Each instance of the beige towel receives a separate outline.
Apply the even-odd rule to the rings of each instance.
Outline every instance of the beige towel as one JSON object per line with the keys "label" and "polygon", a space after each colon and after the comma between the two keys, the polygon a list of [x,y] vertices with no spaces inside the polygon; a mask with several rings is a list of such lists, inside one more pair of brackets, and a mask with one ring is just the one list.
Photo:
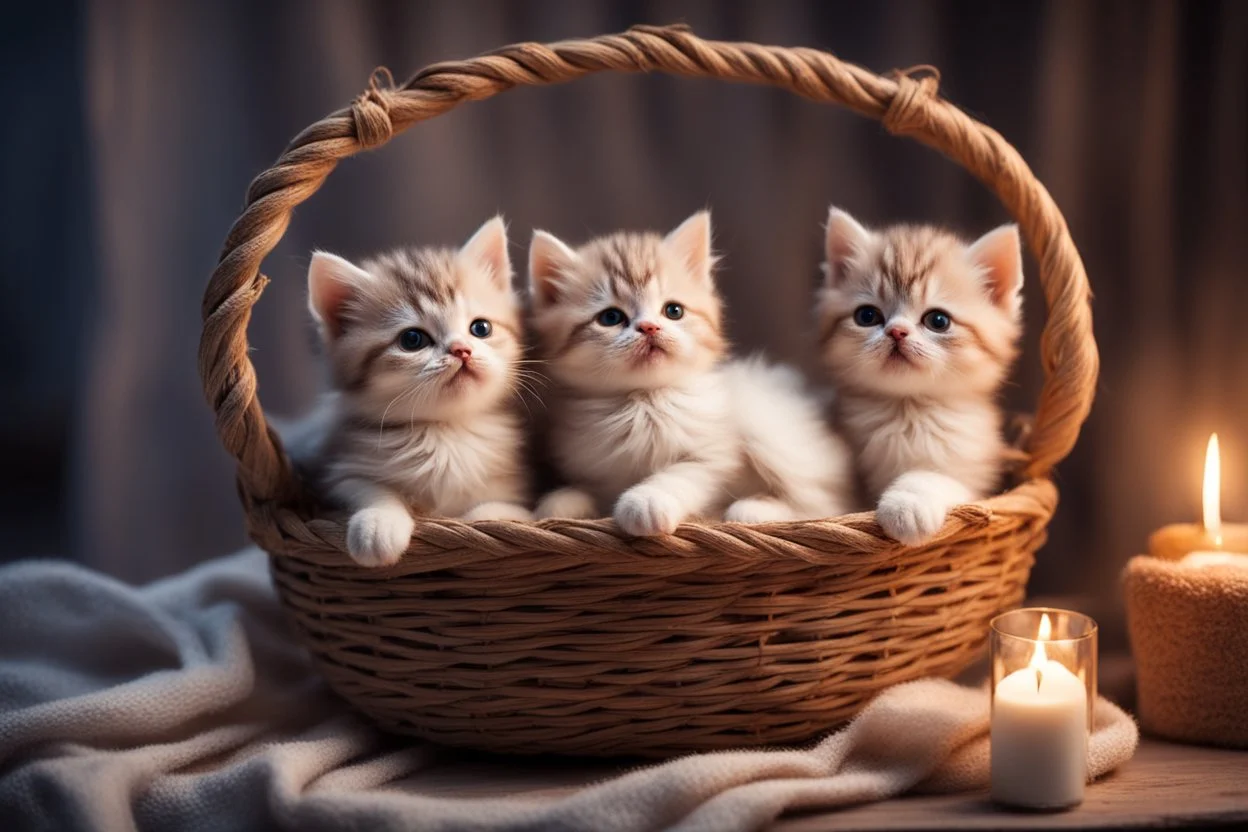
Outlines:
{"label": "beige towel", "polygon": [[1129,562],[1123,576],[1127,615],[1137,672],[1138,704],[1141,724],[1149,732],[1180,741],[1248,748],[1248,602],[1248,570],[1230,565],[1194,568],[1157,558],[1140,555]]}
{"label": "beige towel", "polygon": [[[592,830],[615,832],[673,829],[727,831],[760,829],[788,809],[825,809],[887,798],[917,788],[930,791],[977,789],[986,786],[988,702],[986,692],[931,679],[898,686],[878,697],[850,726],[809,750],[734,752],[694,756],[622,773],[619,765],[468,756],[384,736],[328,696],[284,626],[269,585],[264,557],[254,550],[142,589],[128,587],[82,569],[50,563],[26,563],[0,569],[0,814],[13,828],[237,830]],[[1130,757],[1138,740],[1133,721],[1110,703],[1099,702],[1090,750],[1091,773],[1100,776]]]}

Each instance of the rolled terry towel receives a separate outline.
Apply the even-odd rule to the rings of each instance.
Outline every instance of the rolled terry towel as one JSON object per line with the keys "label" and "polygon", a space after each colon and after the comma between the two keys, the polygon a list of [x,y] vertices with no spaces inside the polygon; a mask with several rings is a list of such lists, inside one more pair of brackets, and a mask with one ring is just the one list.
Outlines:
{"label": "rolled terry towel", "polygon": [[[424,742],[385,736],[327,693],[303,650],[292,640],[272,592],[265,557],[254,549],[147,587],[128,587],[93,572],[62,564],[29,562],[0,569],[0,814],[9,828],[247,830],[534,830],[629,832],[668,829],[744,832],[765,827],[783,811],[836,807],[884,799],[916,789],[945,792],[983,788],[988,782],[989,701],[986,689],[962,687],[947,681],[922,680],[887,689],[844,729],[811,748],[695,755],[630,771],[602,762],[598,781],[587,785],[579,767],[552,782],[537,771],[552,761],[517,758],[480,758],[465,768]],[[1131,757],[1137,740],[1134,722],[1103,699],[1096,708],[1088,767],[1095,777]],[[447,774],[471,780],[459,792],[438,787]]]}
{"label": "rolled terry towel", "polygon": [[1195,568],[1155,557],[1139,556],[1129,561],[1123,577],[1131,644],[1137,670],[1138,708],[1141,725],[1151,733],[1181,741],[1248,749],[1248,638],[1248,571],[1239,566],[1219,565]]}

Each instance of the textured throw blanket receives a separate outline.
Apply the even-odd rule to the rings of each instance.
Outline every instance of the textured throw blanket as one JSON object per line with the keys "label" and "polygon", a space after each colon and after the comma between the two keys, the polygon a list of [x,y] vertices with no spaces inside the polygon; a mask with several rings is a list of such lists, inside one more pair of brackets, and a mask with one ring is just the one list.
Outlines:
{"label": "textured throw blanket", "polygon": [[[751,751],[695,756],[638,769],[620,764],[513,759],[446,751],[381,734],[353,715],[322,687],[283,623],[261,553],[253,549],[144,588],[132,588],[80,568],[52,562],[28,562],[0,569],[0,814],[5,829],[370,830],[749,830],[762,828],[785,810],[829,808],[885,798],[916,789],[947,792],[987,785],[987,693],[937,680],[900,685],[882,695],[851,725],[810,750]],[[1138,739],[1134,722],[1103,699],[1098,706],[1089,759],[1094,777],[1130,758]]]}

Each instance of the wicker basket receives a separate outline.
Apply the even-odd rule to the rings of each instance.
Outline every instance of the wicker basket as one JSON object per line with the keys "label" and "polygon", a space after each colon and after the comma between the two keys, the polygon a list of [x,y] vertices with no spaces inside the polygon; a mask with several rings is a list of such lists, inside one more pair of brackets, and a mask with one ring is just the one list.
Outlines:
{"label": "wicker basket", "polygon": [[[847,719],[885,686],[923,676],[955,674],[978,655],[991,617],[1019,603],[1057,498],[1048,472],[1071,448],[1091,404],[1098,363],[1084,270],[1060,212],[1014,149],[1001,136],[936,96],[934,75],[881,77],[818,50],[703,41],[683,27],[639,27],[622,34],[548,45],[522,44],[476,58],[431,66],[397,89],[377,75],[359,100],[299,133],[275,165],[254,180],[204,297],[200,372],[222,442],[238,462],[238,484],[251,536],[269,552],[277,589],[297,629],[332,688],[383,727],[448,744],[511,752],[666,755],[695,750],[805,741]],[[1045,381],[1017,486],[999,497],[958,508],[931,544],[909,549],[885,537],[869,512],[825,521],[761,525],[685,524],[667,538],[628,539],[609,521],[469,522],[441,519],[418,520],[411,548],[398,565],[380,570],[358,569],[344,553],[344,520],[305,509],[297,482],[258,401],[246,336],[250,311],[267,281],[258,268],[283,235],[295,207],[314,193],[340,160],[383,143],[418,122],[520,85],[553,84],[605,70],[672,74],[768,84],[879,119],[888,131],[920,140],[962,164],[997,194],[1037,255],[1049,313],[1042,343]]]}

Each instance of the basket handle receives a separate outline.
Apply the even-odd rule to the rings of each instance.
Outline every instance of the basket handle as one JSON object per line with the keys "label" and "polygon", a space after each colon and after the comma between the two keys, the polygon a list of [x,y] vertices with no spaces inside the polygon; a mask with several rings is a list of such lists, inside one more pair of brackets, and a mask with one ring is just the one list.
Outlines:
{"label": "basket handle", "polygon": [[258,403],[254,368],[248,357],[247,330],[251,310],[268,280],[258,270],[285,232],[294,208],[315,193],[340,160],[381,145],[417,122],[443,114],[463,102],[485,99],[514,87],[562,83],[599,71],[644,72],[658,70],[681,76],[759,83],[780,87],[813,100],[838,104],[881,121],[888,132],[920,140],[961,164],[993,191],[1018,222],[1029,247],[1036,254],[1049,314],[1040,345],[1045,379],[1021,474],[1025,477],[1044,477],[1071,450],[1092,403],[1099,361],[1092,330],[1089,287],[1083,265],[1057,205],[1017,152],[1001,135],[937,96],[936,74],[898,73],[883,77],[820,50],[701,40],[685,26],[638,26],[625,33],[549,44],[520,43],[465,61],[444,62],[426,68],[398,89],[384,69],[373,74],[367,90],[352,105],[317,122],[296,136],[275,164],[250,183],[244,211],[231,228],[203,299],[199,370],[206,395],[216,414],[216,429],[227,450],[239,461],[239,485],[252,499],[269,500],[291,492],[295,485],[290,466]]}

